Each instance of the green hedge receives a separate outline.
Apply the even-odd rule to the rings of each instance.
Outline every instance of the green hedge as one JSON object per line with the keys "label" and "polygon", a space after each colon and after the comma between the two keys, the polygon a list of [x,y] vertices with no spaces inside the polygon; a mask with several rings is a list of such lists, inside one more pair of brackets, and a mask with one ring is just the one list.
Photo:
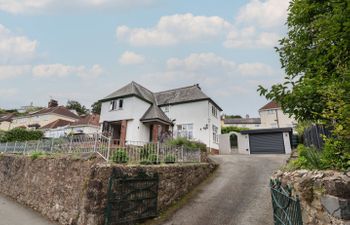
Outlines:
{"label": "green hedge", "polygon": [[43,133],[42,131],[34,130],[29,130],[22,128],[15,128],[8,131],[2,133],[0,137],[0,142],[5,142],[24,141],[37,140],[43,138]]}

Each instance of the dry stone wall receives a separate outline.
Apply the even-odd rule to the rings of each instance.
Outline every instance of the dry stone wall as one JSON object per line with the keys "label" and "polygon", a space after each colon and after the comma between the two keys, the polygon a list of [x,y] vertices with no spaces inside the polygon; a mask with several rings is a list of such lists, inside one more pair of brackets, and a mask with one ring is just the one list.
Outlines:
{"label": "dry stone wall", "polygon": [[113,169],[117,169],[129,175],[134,175],[140,170],[150,173],[159,173],[159,185],[158,206],[159,210],[164,210],[183,195],[187,193],[207,177],[216,168],[215,164],[209,163],[180,165],[176,164],[151,166],[126,166],[111,164],[100,163],[96,159],[90,160],[76,159],[68,157],[41,158],[33,159],[24,156],[0,155],[0,193],[7,195],[39,212],[53,221],[57,221],[61,224],[102,225],[104,221],[104,212],[107,202],[107,193],[108,181]]}
{"label": "dry stone wall", "polygon": [[295,194],[299,196],[303,214],[303,221],[305,225],[328,225],[332,224],[341,225],[350,225],[350,174],[333,171],[315,171],[299,170],[292,172],[286,172],[278,171],[273,178],[280,178],[283,185],[291,185]]}

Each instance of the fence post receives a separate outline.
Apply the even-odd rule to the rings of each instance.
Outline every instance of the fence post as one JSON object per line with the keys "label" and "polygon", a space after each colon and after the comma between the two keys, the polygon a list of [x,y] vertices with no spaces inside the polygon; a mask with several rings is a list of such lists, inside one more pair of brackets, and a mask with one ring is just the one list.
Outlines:
{"label": "fence post", "polygon": [[37,142],[36,149],[36,151],[38,151],[40,140],[40,138]]}
{"label": "fence post", "polygon": [[181,149],[181,154],[182,160],[180,161],[184,162],[184,147],[182,144]]}
{"label": "fence post", "polygon": [[25,141],[24,152],[23,150],[23,154],[24,156],[26,152],[27,142],[28,141]]}
{"label": "fence post", "polygon": [[6,152],[7,151],[8,143],[9,142],[6,142],[5,151]]}
{"label": "fence post", "polygon": [[111,137],[108,137],[108,141],[107,154],[106,159],[108,163],[109,160],[110,153],[111,143]]}
{"label": "fence post", "polygon": [[201,163],[202,156],[201,158],[202,152],[200,148],[198,149],[199,153],[199,161],[197,162]]}
{"label": "fence post", "polygon": [[53,151],[54,139],[53,137],[51,143],[50,152],[52,152]]}
{"label": "fence post", "polygon": [[98,132],[95,136],[94,148],[93,151],[96,152],[97,146],[98,134]]}
{"label": "fence post", "polygon": [[71,135],[70,139],[69,148],[69,153],[71,153],[72,149],[72,143],[73,139]]}
{"label": "fence post", "polygon": [[13,152],[15,152],[17,141],[15,141]]}
{"label": "fence post", "polygon": [[159,161],[159,157],[160,147],[160,142],[158,142],[156,143],[157,147],[157,161],[156,161],[158,165]]}

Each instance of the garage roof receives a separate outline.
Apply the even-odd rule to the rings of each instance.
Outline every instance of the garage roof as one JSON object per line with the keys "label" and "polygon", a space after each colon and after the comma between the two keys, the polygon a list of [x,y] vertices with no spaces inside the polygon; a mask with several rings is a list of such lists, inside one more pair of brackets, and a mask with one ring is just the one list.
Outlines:
{"label": "garage roof", "polygon": [[292,132],[292,128],[271,128],[267,129],[258,129],[250,130],[246,130],[239,132],[242,134],[253,134],[264,133],[268,133],[285,132]]}

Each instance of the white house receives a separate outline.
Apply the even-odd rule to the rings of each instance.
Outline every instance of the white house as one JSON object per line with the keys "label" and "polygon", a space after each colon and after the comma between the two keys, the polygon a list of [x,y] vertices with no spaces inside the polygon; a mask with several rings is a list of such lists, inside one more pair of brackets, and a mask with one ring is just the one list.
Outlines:
{"label": "white house", "polygon": [[99,130],[99,115],[93,114],[92,115],[88,115],[80,117],[80,119],[74,122],[69,121],[60,119],[57,120],[40,128],[44,133],[44,136],[50,138],[57,138],[61,137],[66,136],[69,134],[93,134],[98,132]]}
{"label": "white house", "polygon": [[205,143],[211,151],[217,152],[219,148],[219,139],[218,135],[221,133],[220,120],[220,114],[222,110],[215,102],[202,91],[199,85],[195,85],[159,92],[153,92],[140,85],[135,82],[132,82],[127,85],[114,92],[99,101],[102,102],[100,119],[101,129],[104,134],[111,136],[114,140],[114,144],[123,143],[126,141],[154,142],[161,141],[170,136],[175,137],[179,136]]}
{"label": "white house", "polygon": [[283,112],[281,108],[275,101],[271,101],[258,110],[260,111],[259,112],[261,120],[261,128],[284,128],[289,127],[294,128],[296,124],[296,120]]}

